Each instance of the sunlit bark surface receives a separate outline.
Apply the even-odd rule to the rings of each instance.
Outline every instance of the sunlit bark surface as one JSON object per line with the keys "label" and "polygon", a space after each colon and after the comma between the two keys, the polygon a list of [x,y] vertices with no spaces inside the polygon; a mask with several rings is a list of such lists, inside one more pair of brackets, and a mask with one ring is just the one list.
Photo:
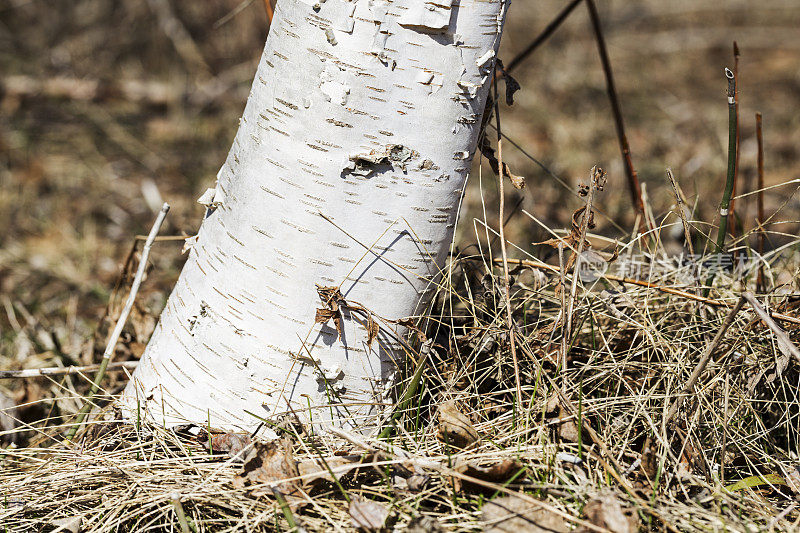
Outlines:
{"label": "sunlit bark surface", "polygon": [[315,323],[315,310],[322,307],[316,285],[340,287],[345,300],[361,304],[383,318],[396,319],[417,314],[435,289],[434,281],[449,249],[462,190],[473,155],[507,5],[506,0],[418,1],[280,0],[236,138],[215,185],[199,200],[209,208],[184,268],[145,353],[122,399],[127,410],[169,425],[188,421],[226,428],[249,428],[293,409],[304,421],[355,426],[371,425],[391,402],[389,392],[402,351],[393,325],[381,322],[378,338],[369,346],[366,321],[345,312],[340,336],[333,322]]}

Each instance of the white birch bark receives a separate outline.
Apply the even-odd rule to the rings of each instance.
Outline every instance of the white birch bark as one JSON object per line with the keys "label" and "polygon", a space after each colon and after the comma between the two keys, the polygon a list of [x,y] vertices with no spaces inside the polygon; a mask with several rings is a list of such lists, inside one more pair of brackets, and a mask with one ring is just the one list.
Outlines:
{"label": "white birch bark", "polygon": [[200,200],[209,207],[184,268],[141,362],[123,395],[122,405],[133,416],[151,416],[156,422],[171,425],[188,421],[226,428],[253,429],[260,417],[272,419],[292,408],[305,422],[360,426],[374,424],[377,414],[392,402],[388,394],[402,350],[385,323],[376,342],[368,347],[365,325],[345,314],[341,339],[331,323],[315,324],[315,310],[321,306],[315,285],[340,286],[346,300],[358,302],[382,317],[396,319],[417,314],[435,289],[434,281],[449,249],[460,199],[475,147],[508,0],[326,0],[280,0],[235,141],[214,186]]}

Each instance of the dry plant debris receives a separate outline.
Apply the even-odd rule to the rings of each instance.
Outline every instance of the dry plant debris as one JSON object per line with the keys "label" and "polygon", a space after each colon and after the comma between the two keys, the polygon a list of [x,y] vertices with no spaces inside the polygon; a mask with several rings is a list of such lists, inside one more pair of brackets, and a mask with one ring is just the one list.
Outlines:
{"label": "dry plant debris", "polygon": [[548,510],[516,497],[512,496],[508,496],[495,499],[486,503],[482,510],[482,517],[485,533],[567,533],[570,529],[570,524],[562,517]]}
{"label": "dry plant debris", "polygon": [[254,494],[259,495],[271,494],[273,488],[278,490],[288,498],[292,498],[292,502],[297,504],[303,500],[297,497],[300,489],[299,470],[293,456],[291,444],[287,439],[277,439],[266,443],[257,441],[253,443],[253,447],[244,459],[243,471],[236,476],[233,481],[234,487],[239,488],[250,486]]}
{"label": "dry plant debris", "polygon": [[[640,523],[636,512],[630,509],[624,509],[616,495],[612,492],[606,492],[593,497],[584,507],[583,512],[589,522],[597,526],[605,528],[616,533],[636,533],[639,529]],[[589,530],[582,528],[577,529],[582,533],[588,533]]]}
{"label": "dry plant debris", "polygon": [[352,521],[352,525],[357,529],[364,531],[373,532],[382,530],[386,524],[387,519],[389,515],[389,510],[384,506],[372,500],[367,499],[357,495],[353,495],[351,499],[349,511]]}
{"label": "dry plant debris", "polygon": [[446,443],[459,448],[464,448],[478,441],[479,436],[468,417],[459,410],[455,401],[450,400],[442,404],[439,410],[439,438]]}

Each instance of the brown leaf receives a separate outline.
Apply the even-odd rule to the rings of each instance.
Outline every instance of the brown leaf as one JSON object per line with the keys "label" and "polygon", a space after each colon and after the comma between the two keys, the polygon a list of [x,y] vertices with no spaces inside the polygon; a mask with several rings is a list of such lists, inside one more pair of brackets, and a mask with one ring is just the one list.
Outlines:
{"label": "brown leaf", "polygon": [[354,527],[364,531],[379,531],[384,528],[387,519],[389,515],[389,510],[384,506],[376,502],[357,495],[353,495],[350,503],[349,512]]}
{"label": "brown leaf", "polygon": [[[593,524],[599,527],[605,528],[616,533],[634,533],[639,530],[639,520],[637,514],[631,509],[624,510],[619,500],[613,492],[606,492],[591,499],[584,507],[583,511],[587,520]],[[580,533],[588,533],[590,530],[584,527],[577,530]]]}
{"label": "brown leaf", "polygon": [[506,104],[510,106],[514,104],[514,94],[521,89],[521,87],[518,81],[507,73],[504,73],[504,77],[506,90]]}
{"label": "brown leaf", "polygon": [[[488,137],[484,135],[479,145],[479,148],[481,152],[487,159],[491,168],[496,175],[500,176],[500,164],[495,154],[495,150],[491,146]],[[524,177],[516,175],[512,173],[509,166],[504,161],[503,166],[503,177],[507,177],[515,188],[520,189],[524,188],[525,184]]]}
{"label": "brown leaf", "polygon": [[468,417],[461,412],[457,407],[455,402],[451,400],[446,402],[440,407],[439,416],[439,438],[448,444],[461,448],[465,448],[478,440],[479,436]]}
{"label": "brown leaf", "polygon": [[319,458],[314,458],[302,460],[297,464],[299,473],[303,477],[302,482],[305,486],[314,484],[319,481],[323,480],[332,482],[340,480],[342,476],[351,471],[351,469],[339,469],[348,465],[355,465],[360,462],[361,456],[334,456],[325,458],[325,463]]}
{"label": "brown leaf", "polygon": [[558,435],[563,441],[570,442],[579,442],[580,440],[581,432],[575,419],[559,403],[559,419],[561,421],[558,427]]}
{"label": "brown leaf", "polygon": [[417,325],[414,319],[408,318],[402,318],[393,322],[402,327],[404,327],[413,332],[418,336],[423,343],[427,342],[427,338],[425,334]]}
{"label": "brown leaf", "polygon": [[[225,433],[211,434],[211,443],[210,447],[213,453],[226,453],[233,457],[244,458],[242,451],[252,443],[251,439],[248,433],[242,433],[229,432]],[[202,430],[197,436],[197,440],[204,443],[208,442],[208,434]]]}
{"label": "brown leaf", "polygon": [[558,435],[563,441],[570,442],[579,442],[580,432],[576,419],[563,407],[560,397],[555,393],[548,398],[545,408],[545,415],[555,423]]}
{"label": "brown leaf", "polygon": [[334,310],[338,310],[340,306],[344,301],[344,298],[340,291],[339,287],[317,285],[317,292],[323,304],[328,308]]}
{"label": "brown leaf", "polygon": [[342,323],[341,312],[337,309],[335,310],[331,309],[317,308],[315,318],[315,323],[326,323],[329,319],[333,319],[337,332],[341,338],[342,330]]}
{"label": "brown leaf", "polygon": [[516,175],[511,172],[509,166],[504,162],[504,174],[508,177],[512,184],[516,189],[520,190],[525,188],[525,178],[522,176]]}
{"label": "brown leaf", "polygon": [[273,487],[283,493],[290,504],[297,503],[297,498],[290,498],[299,492],[299,481],[295,479],[291,481],[282,481],[287,479],[299,477],[299,472],[293,456],[290,442],[286,439],[277,439],[266,443],[255,440],[252,447],[245,457],[242,471],[234,477],[233,483],[236,488],[242,488],[247,485],[254,485],[266,483],[273,484],[266,487],[256,487],[254,491],[255,495],[271,495]]}
{"label": "brown leaf", "polygon": [[367,315],[367,330],[368,334],[367,341],[367,346],[371,348],[372,344],[379,334],[380,328],[377,322],[373,319],[371,315]]}
{"label": "brown leaf", "polygon": [[[524,465],[518,461],[513,459],[505,459],[490,466],[480,466],[465,462],[457,462],[454,468],[457,472],[469,477],[492,483],[504,484],[512,480],[519,481],[525,476],[519,472],[524,469]],[[473,492],[483,492],[487,490],[492,490],[484,486],[454,476],[454,483],[456,490],[463,490]]]}
{"label": "brown leaf", "polygon": [[340,291],[339,287],[317,285],[317,292],[325,308],[316,310],[315,323],[324,323],[331,319],[333,319],[339,338],[341,338],[342,332],[342,322],[341,307],[346,305],[344,298]]}
{"label": "brown leaf", "polygon": [[504,496],[488,502],[482,507],[482,519],[485,533],[565,533],[570,530],[569,523],[562,517],[546,509],[539,507],[532,503],[514,496]]}

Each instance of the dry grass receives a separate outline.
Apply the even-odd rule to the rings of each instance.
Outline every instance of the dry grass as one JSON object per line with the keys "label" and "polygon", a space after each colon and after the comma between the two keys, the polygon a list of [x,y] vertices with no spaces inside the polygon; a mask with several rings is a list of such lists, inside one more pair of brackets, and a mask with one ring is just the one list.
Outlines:
{"label": "dry grass", "polygon": [[[515,410],[514,371],[508,351],[508,330],[499,282],[486,254],[462,256],[453,260],[426,330],[434,343],[410,407],[393,421],[394,436],[385,441],[402,451],[378,456],[335,436],[312,435],[286,425],[297,459],[364,454],[362,468],[341,478],[341,487],[329,482],[305,487],[301,496],[308,504],[292,516],[309,531],[352,529],[343,491],[383,502],[397,528],[427,517],[449,532],[481,530],[481,508],[487,499],[504,492],[527,494],[579,521],[586,501],[609,489],[637,515],[644,529],[688,531],[790,530],[799,516],[794,497],[799,436],[796,362],[785,359],[768,329],[747,309],[740,310],[693,393],[686,398],[673,421],[663,419],[727,312],[653,289],[614,285],[602,279],[593,284],[579,283],[566,371],[559,368],[562,332],[560,274],[531,269],[516,272],[512,295],[525,412]],[[269,531],[287,528],[281,508],[272,498],[253,495],[258,487],[236,488],[232,482],[241,465],[224,454],[213,454],[188,433],[98,420],[71,445],[60,440],[67,422],[45,417],[25,433],[31,444],[4,450],[0,475],[4,501],[0,521],[11,531],[35,530],[66,517],[82,516],[84,531],[156,531],[179,528],[172,496],[179,493],[187,517],[198,531]],[[462,451],[442,441],[439,408],[450,398],[474,427],[478,441]],[[664,249],[653,245],[648,279],[662,286],[687,288],[685,269],[659,266],[656,259],[667,260]],[[745,282],[719,275],[713,297],[733,304]],[[77,395],[69,382],[50,381],[62,411],[75,412]],[[769,299],[771,309],[794,314],[793,290],[776,290]],[[500,467],[506,459],[514,462],[499,478],[465,466]],[[430,478],[422,487],[408,488],[409,469]],[[797,270],[798,258],[782,256],[777,273]],[[758,476],[754,489],[735,487],[736,482]],[[464,482],[464,476],[485,480],[480,488]],[[364,439],[374,449],[383,446],[374,440]],[[796,339],[797,326],[787,328]]]}
{"label": "dry grass", "polygon": [[[588,241],[607,258],[620,242],[614,269],[632,254],[644,262],[641,279],[701,295],[696,276],[674,259],[682,250],[683,231],[663,169],[671,164],[687,196],[696,251],[707,251],[724,172],[725,107],[721,67],[729,63],[729,41],[736,38],[743,50],[743,121],[759,108],[765,115],[769,228],[768,295],[758,296],[772,311],[798,315],[797,173],[796,110],[800,107],[794,76],[800,65],[795,42],[782,37],[800,18],[794,3],[770,2],[760,8],[647,1],[640,8],[605,5],[609,43],[634,156],[659,230],[644,237],[631,237],[632,219],[598,63],[580,9],[521,73],[517,112],[503,115],[503,130],[533,157],[543,157],[551,176],[508,143],[503,158],[528,179],[528,191],[507,194],[509,255],[551,268],[516,268],[512,259],[511,304],[519,366],[512,366],[498,237],[496,178],[476,169],[460,228],[459,251],[448,266],[436,303],[422,326],[434,344],[408,409],[393,420],[391,438],[365,440],[368,449],[390,442],[396,451],[378,453],[334,436],[311,435],[286,425],[296,459],[362,454],[364,465],[334,482],[303,485],[305,505],[291,515],[308,530],[353,530],[346,497],[361,494],[386,506],[396,529],[481,531],[484,502],[504,492],[520,493],[544,503],[562,524],[592,519],[585,506],[609,490],[637,517],[642,531],[791,531],[800,519],[796,498],[800,441],[799,362],[787,358],[767,328],[746,305],[737,315],[696,386],[670,422],[664,419],[729,310],[661,291],[605,279],[579,284],[571,297],[572,271],[560,272],[555,249],[530,243],[568,234],[571,214],[584,202],[576,195],[578,177],[597,161],[609,168],[609,185],[595,200],[597,226]],[[6,93],[2,101],[0,187],[13,193],[0,196],[0,365],[4,370],[95,363],[137,260],[124,269],[119,291],[113,290],[134,233],[144,233],[162,196],[174,205],[166,233],[191,233],[199,217],[191,202],[213,177],[231,138],[263,39],[263,6],[256,1],[216,32],[208,30],[240,1],[173,2],[210,71],[199,74],[160,32],[144,2],[84,0],[77,7],[24,2],[0,9],[3,71],[36,79],[59,76],[152,82],[162,100],[134,101],[124,96],[90,98]],[[83,531],[181,531],[173,495],[177,492],[190,527],[200,531],[270,531],[288,529],[285,513],[276,500],[233,485],[242,464],[208,448],[191,435],[146,425],[118,425],[98,418],[72,443],[63,442],[64,430],[81,405],[92,375],[2,381],[0,399],[11,398],[16,407],[6,410],[24,425],[0,432],[0,531],[52,531],[56,519],[82,517]],[[138,357],[180,266],[177,243],[164,240],[154,252],[153,267],[116,354],[118,362]],[[459,451],[441,440],[440,407],[449,399],[474,428],[479,441]],[[513,55],[547,19],[516,3],[501,57]],[[709,297],[732,304],[755,282],[721,273]],[[745,191],[754,190],[752,128],[744,122],[741,167]],[[752,231],[756,203],[751,195],[737,201],[745,230]],[[112,372],[104,383],[103,405],[125,384],[125,373]],[[106,46],[108,30],[122,21],[131,29]],[[755,239],[747,234],[731,245],[749,256]],[[493,478],[476,467],[513,465]],[[516,372],[523,390],[522,411],[515,407]],[[570,335],[565,337],[564,303],[572,306]],[[409,385],[414,365],[409,361],[398,395]],[[542,13],[555,13],[561,3],[541,1]],[[800,338],[797,325],[781,323],[794,341]],[[213,81],[224,89],[208,98]]]}

